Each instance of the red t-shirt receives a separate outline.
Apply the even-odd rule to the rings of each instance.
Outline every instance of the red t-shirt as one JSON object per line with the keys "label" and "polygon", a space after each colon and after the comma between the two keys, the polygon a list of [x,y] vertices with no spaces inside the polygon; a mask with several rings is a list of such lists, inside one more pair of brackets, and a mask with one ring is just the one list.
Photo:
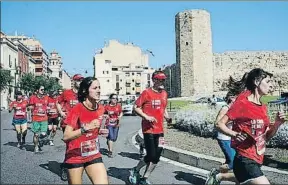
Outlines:
{"label": "red t-shirt", "polygon": [[78,100],[77,93],[76,93],[71,89],[67,90],[63,90],[65,91],[60,95],[58,100],[60,104],[64,105],[63,106],[63,111],[68,113],[78,102]]}
{"label": "red t-shirt", "polygon": [[24,100],[20,101],[22,102],[15,101],[11,102],[10,107],[11,108],[15,107],[14,108],[14,113],[13,118],[16,119],[25,119],[27,118],[26,109],[26,108],[28,104],[28,102]]}
{"label": "red t-shirt", "polygon": [[151,88],[147,88],[149,89],[144,90],[136,101],[135,104],[139,107],[141,107],[143,112],[149,116],[153,116],[157,121],[157,123],[153,122],[154,123],[151,123],[143,119],[142,120],[142,129],[143,133],[147,133],[158,134],[163,133],[163,127],[164,115],[167,104],[167,97],[168,97],[167,93],[164,89],[160,92],[156,92]]}
{"label": "red t-shirt", "polygon": [[118,117],[121,113],[122,112],[122,108],[120,104],[118,104],[114,106],[113,106],[109,104],[105,106],[105,113],[108,114],[109,118],[107,119],[106,120],[106,125],[113,126],[117,126],[117,125],[119,122]]}
{"label": "red t-shirt", "polygon": [[246,98],[242,98],[235,101],[229,110],[228,109],[227,115],[229,119],[234,121],[233,125],[232,130],[238,132],[244,132],[249,135],[245,141],[241,142],[238,141],[233,138],[231,140],[231,146],[241,155],[256,161],[257,163],[262,164],[264,156],[266,141],[266,133],[270,124],[269,118],[267,114],[267,109],[266,105],[258,105],[252,102],[248,101],[247,96]]}
{"label": "red t-shirt", "polygon": [[30,97],[29,105],[33,105],[32,120],[37,122],[46,121],[48,120],[47,111],[48,100],[48,96],[44,96],[41,98],[35,95],[34,95]]}
{"label": "red t-shirt", "polygon": [[58,102],[57,98],[54,98],[48,97],[48,117],[50,118],[54,118],[58,117],[58,111],[56,106],[57,100]]}
{"label": "red t-shirt", "polygon": [[[84,134],[77,138],[66,142],[66,146],[65,163],[83,163],[88,162],[97,158],[102,157],[99,151],[100,147],[98,137],[98,129],[94,129],[94,130]],[[104,106],[99,104],[99,108],[96,110],[90,110],[85,107],[82,103],[79,103],[68,113],[66,121],[67,121],[67,125],[71,126],[75,130],[80,129],[81,125],[90,123],[92,120],[97,119],[102,123],[104,111]]]}

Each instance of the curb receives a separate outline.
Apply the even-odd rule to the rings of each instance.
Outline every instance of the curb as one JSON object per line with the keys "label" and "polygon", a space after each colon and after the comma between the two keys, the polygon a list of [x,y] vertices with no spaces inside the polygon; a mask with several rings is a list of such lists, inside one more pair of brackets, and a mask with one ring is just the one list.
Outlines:
{"label": "curb", "polygon": [[[161,156],[169,159],[175,161],[198,168],[210,171],[213,168],[218,168],[221,164],[225,162],[225,159],[206,155],[198,153],[192,152],[169,146],[164,146],[163,151]],[[278,170],[278,169],[262,165],[261,169],[264,171],[273,172],[275,173],[288,175],[288,171]],[[144,143],[143,136],[141,128],[136,135],[135,139],[137,143]]]}

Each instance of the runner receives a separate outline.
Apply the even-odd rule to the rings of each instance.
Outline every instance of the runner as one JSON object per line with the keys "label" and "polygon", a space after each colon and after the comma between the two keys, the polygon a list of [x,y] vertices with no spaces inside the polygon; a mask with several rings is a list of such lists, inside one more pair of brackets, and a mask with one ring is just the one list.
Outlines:
{"label": "runner", "polygon": [[78,93],[79,103],[68,113],[66,121],[67,126],[64,132],[64,137],[63,139],[66,143],[66,153],[64,163],[65,167],[68,169],[69,179],[69,184],[82,184],[82,178],[84,169],[93,184],[108,184],[108,179],[106,170],[104,165],[102,159],[100,152],[99,153],[100,148],[98,136],[100,134],[100,129],[105,109],[100,103],[98,104],[100,100],[100,86],[99,81],[95,78],[91,77],[87,77],[81,82],[79,91]]}
{"label": "runner", "polygon": [[[58,121],[57,130],[60,130],[61,126],[62,118],[59,112]],[[61,96],[63,92],[63,90],[62,89],[58,89],[58,94],[57,98],[59,102],[59,99]],[[60,104],[62,108],[62,111],[64,111],[63,108],[63,103]],[[58,111],[58,108],[57,109]]]}
{"label": "runner", "polygon": [[111,94],[109,98],[110,100],[110,101],[105,107],[105,113],[107,114],[106,125],[107,129],[108,127],[109,133],[107,139],[108,153],[108,157],[113,157],[113,143],[116,142],[116,141],[118,137],[118,133],[120,124],[120,120],[123,115],[122,108],[120,104],[118,104],[118,99],[117,94]]}
{"label": "runner", "polygon": [[38,153],[42,146],[45,138],[46,138],[47,134],[48,126],[48,119],[47,112],[48,98],[44,93],[44,86],[40,86],[37,90],[37,94],[30,97],[29,106],[32,111],[32,127],[31,129],[34,134],[33,140],[34,144],[34,153]]}
{"label": "runner", "polygon": [[[28,104],[27,101],[23,100],[23,97],[21,92],[17,92],[19,93],[16,93],[16,101],[12,101],[9,107],[9,111],[10,113],[13,109],[14,111],[14,113],[12,123],[14,126],[16,130],[17,136],[17,140],[18,142],[17,147],[22,148],[25,143],[25,139],[27,134],[27,114],[26,109]],[[22,137],[22,141],[21,143],[21,139]]]}
{"label": "runner", "polygon": [[[133,168],[130,172],[129,181],[132,184],[151,184],[147,179],[151,173],[152,173],[160,159],[161,154],[163,149],[164,139],[164,133],[163,129],[164,117],[169,124],[173,120],[170,118],[166,109],[167,103],[167,93],[164,89],[164,83],[166,78],[165,74],[161,71],[157,71],[152,74],[153,87],[148,89],[144,90],[136,101],[134,107],[135,112],[142,117],[142,129],[146,151],[146,155],[143,160],[140,160],[137,166]],[[139,172],[146,164],[146,169],[141,179]]]}
{"label": "runner", "polygon": [[48,130],[47,134],[49,138],[49,142],[50,146],[54,146],[53,140],[55,135],[56,135],[57,127],[59,120],[58,121],[58,116],[59,114],[57,109],[56,104],[58,100],[57,99],[57,91],[52,91],[49,93],[48,104]]}
{"label": "runner", "polygon": [[[241,184],[270,184],[268,180],[263,173],[261,169],[263,162],[266,142],[274,136],[280,125],[284,123],[285,116],[283,110],[277,113],[274,123],[271,123],[267,114],[267,109],[266,105],[262,104],[260,100],[263,95],[267,95],[272,88],[272,82],[271,78],[273,75],[259,68],[255,68],[249,72],[246,79],[238,86],[243,92],[237,98],[226,114],[216,124],[219,131],[231,137],[232,147],[235,149],[236,153],[233,166],[233,171],[237,180]],[[233,125],[232,130],[227,127],[227,124],[231,121],[233,121]],[[231,93],[237,87],[235,84],[234,89],[230,89]],[[247,91],[244,91],[246,87]]]}
{"label": "runner", "polygon": [[[57,109],[61,117],[61,122],[60,124],[62,128],[63,133],[64,133],[66,125],[66,120],[65,122],[66,117],[69,112],[78,102],[77,94],[80,86],[80,84],[84,77],[83,76],[79,74],[75,74],[72,79],[74,84],[73,85],[72,89],[66,90],[64,90],[62,94],[59,96],[57,104]],[[65,169],[61,164],[61,179],[65,181],[67,180],[67,169]]]}
{"label": "runner", "polygon": [[[230,171],[233,170],[233,162],[235,154],[235,150],[231,147],[231,137],[224,134],[220,132],[217,132],[217,140],[219,145],[221,149],[224,154],[226,160],[225,163],[220,166],[219,171],[215,168],[212,169],[208,175],[205,185],[211,185],[220,184],[220,182],[224,180],[238,183],[233,172]],[[216,123],[226,114],[228,110],[235,100],[235,95],[229,92],[228,92],[225,98],[227,105],[224,105],[220,110],[216,118]],[[228,128],[232,129],[232,126],[233,122],[228,123]]]}

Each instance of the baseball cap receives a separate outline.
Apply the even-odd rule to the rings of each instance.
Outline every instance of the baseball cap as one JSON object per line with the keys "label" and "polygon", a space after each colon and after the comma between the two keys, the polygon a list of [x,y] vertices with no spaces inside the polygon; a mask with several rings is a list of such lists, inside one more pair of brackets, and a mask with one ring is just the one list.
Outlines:
{"label": "baseball cap", "polygon": [[167,78],[165,74],[163,73],[159,73],[155,75],[154,74],[153,78],[156,79],[162,80]]}
{"label": "baseball cap", "polygon": [[85,78],[80,74],[75,74],[72,79],[75,80],[81,80]]}

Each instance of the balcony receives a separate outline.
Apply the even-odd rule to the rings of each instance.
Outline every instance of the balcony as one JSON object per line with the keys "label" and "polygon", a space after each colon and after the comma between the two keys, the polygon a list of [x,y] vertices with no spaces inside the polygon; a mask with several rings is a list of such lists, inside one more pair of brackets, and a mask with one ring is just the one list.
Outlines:
{"label": "balcony", "polygon": [[129,83],[130,84],[131,83],[131,79],[126,79],[126,84]]}
{"label": "balcony", "polygon": [[141,84],[141,79],[136,79],[135,82],[137,84]]}

